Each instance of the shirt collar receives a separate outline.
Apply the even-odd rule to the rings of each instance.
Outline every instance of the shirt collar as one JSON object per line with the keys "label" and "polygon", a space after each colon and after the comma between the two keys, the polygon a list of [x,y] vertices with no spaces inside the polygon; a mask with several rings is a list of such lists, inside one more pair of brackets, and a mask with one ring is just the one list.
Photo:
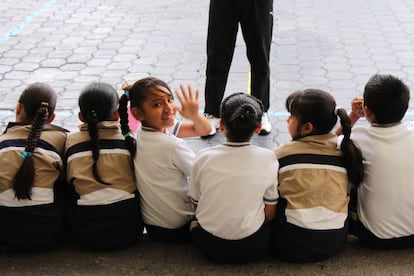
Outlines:
{"label": "shirt collar", "polygon": [[233,147],[240,147],[247,146],[251,144],[250,142],[232,142],[228,141],[224,143],[223,144],[223,145]]}
{"label": "shirt collar", "polygon": [[402,123],[400,122],[394,122],[396,123],[383,124],[373,123],[371,124],[373,127],[386,128],[392,127],[398,125]]}

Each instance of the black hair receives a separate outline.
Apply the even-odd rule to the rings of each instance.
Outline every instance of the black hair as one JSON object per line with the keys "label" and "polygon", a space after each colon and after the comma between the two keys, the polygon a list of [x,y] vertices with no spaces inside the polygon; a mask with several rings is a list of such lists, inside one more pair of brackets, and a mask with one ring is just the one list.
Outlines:
{"label": "black hair", "polygon": [[220,116],[227,130],[226,135],[229,140],[233,142],[242,142],[249,141],[258,125],[260,124],[263,112],[263,106],[260,100],[243,92],[239,92],[231,95],[224,99],[221,105]]}
{"label": "black hair", "polygon": [[94,178],[101,184],[110,185],[102,180],[98,172],[97,164],[100,154],[98,124],[101,121],[112,121],[114,114],[117,110],[118,104],[118,96],[116,91],[110,84],[99,82],[93,82],[85,87],[80,94],[78,102],[82,116],[88,125],[88,132],[91,139],[90,144],[92,153],[93,163],[92,169]]}
{"label": "black hair", "polygon": [[[286,107],[289,112],[298,119],[298,133],[301,126],[309,122],[313,125],[313,132],[307,135],[320,135],[329,133],[333,129],[337,122],[337,117],[339,117],[343,132],[344,137],[341,143],[340,147],[345,166],[347,170],[348,178],[350,182],[357,186],[363,181],[363,161],[362,152],[350,138],[351,132],[351,123],[349,118],[345,109],[336,107],[336,102],[332,95],[322,90],[314,89],[307,89],[302,91],[297,91],[291,94],[286,100]],[[301,139],[302,135],[299,134],[292,139],[296,140]]]}
{"label": "black hair", "polygon": [[382,75],[376,74],[370,78],[365,86],[363,95],[364,99],[364,105],[368,107],[374,114],[374,123],[383,124],[387,124],[400,122],[403,118],[408,108],[410,96],[410,92],[408,86],[401,80],[391,75]]}
{"label": "black hair", "polygon": [[18,102],[22,104],[24,107],[26,118],[23,118],[28,122],[33,121],[42,102],[48,103],[47,109],[49,117],[53,115],[55,108],[57,99],[57,95],[51,86],[45,83],[41,82],[35,82],[37,83],[30,84],[21,94],[19,98]]}
{"label": "black hair", "polygon": [[[318,89],[307,89],[302,91],[296,91],[289,96],[286,101],[286,107],[289,112],[298,119],[298,132],[302,125],[308,122],[312,123],[314,129],[310,135],[314,135],[325,134],[331,131],[337,121],[337,117],[334,112],[336,105],[334,98],[330,94]],[[293,137],[295,140],[301,137]]]}
{"label": "black hair", "polygon": [[34,175],[35,169],[33,155],[45,123],[53,114],[55,108],[57,96],[55,91],[48,85],[44,83],[37,82],[30,85],[23,91],[19,98],[18,102],[22,104],[26,115],[25,120],[27,121],[31,121],[31,127],[22,156],[23,161],[13,180],[13,188],[16,198],[20,200],[31,199],[32,189],[34,182]]}
{"label": "black hair", "polygon": [[132,86],[125,82],[122,87],[124,94],[120,97],[118,110],[120,117],[121,130],[123,135],[125,136],[126,147],[130,150],[132,156],[135,156],[136,152],[136,143],[135,139],[131,136],[131,131],[128,124],[129,123],[128,116],[128,102],[130,102],[130,106],[142,109],[142,106],[146,99],[148,95],[149,89],[153,87],[160,86],[166,88],[170,93],[172,97],[173,95],[170,89],[167,84],[163,81],[159,79],[152,77],[147,77],[136,81]]}

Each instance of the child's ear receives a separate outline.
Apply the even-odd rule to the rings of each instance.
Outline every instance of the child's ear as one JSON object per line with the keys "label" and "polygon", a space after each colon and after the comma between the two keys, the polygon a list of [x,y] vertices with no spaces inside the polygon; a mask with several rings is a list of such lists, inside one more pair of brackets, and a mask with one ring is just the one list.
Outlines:
{"label": "child's ear", "polygon": [[114,121],[118,121],[120,116],[119,117],[119,112],[117,111],[115,111],[113,115],[113,119]]}
{"label": "child's ear", "polygon": [[136,107],[131,107],[130,110],[131,110],[131,114],[132,114],[134,118],[140,121],[144,121],[144,117],[145,117],[143,112],[139,109]]}
{"label": "child's ear", "polygon": [[87,122],[86,121],[82,115],[80,111],[78,114],[78,116],[79,120],[83,122]]}
{"label": "child's ear", "polygon": [[55,119],[56,115],[54,112],[48,119],[49,124],[50,123]]}
{"label": "child's ear", "polygon": [[302,126],[301,135],[304,136],[308,135],[312,133],[314,129],[313,124],[309,122],[308,122],[303,125]]}
{"label": "child's ear", "polygon": [[220,119],[219,124],[219,128],[221,132],[224,132],[225,128],[225,127],[224,123],[222,119]]}
{"label": "child's ear", "polygon": [[371,122],[369,123],[375,122],[375,116],[373,112],[366,106],[364,106],[363,110],[365,118],[366,118],[368,122]]}
{"label": "child's ear", "polygon": [[21,121],[23,114],[23,105],[21,103],[17,103],[15,112],[16,122],[17,122]]}
{"label": "child's ear", "polygon": [[21,103],[17,103],[16,108],[16,112],[15,110],[16,115],[21,115],[22,111],[22,104]]}
{"label": "child's ear", "polygon": [[262,127],[262,123],[260,122],[257,126],[255,130],[255,134],[259,134],[261,131]]}

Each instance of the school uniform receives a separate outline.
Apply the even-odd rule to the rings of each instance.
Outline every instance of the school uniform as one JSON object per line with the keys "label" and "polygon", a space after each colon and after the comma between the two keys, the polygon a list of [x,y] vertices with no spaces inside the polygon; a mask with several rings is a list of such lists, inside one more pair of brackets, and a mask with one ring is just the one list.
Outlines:
{"label": "school uniform", "polygon": [[75,233],[75,238],[83,246],[99,249],[120,247],[129,245],[136,241],[143,232],[143,226],[139,206],[139,201],[136,188],[132,160],[129,152],[125,147],[124,139],[117,121],[104,121],[98,123],[100,155],[97,164],[97,169],[101,177],[108,185],[100,183],[94,178],[92,170],[93,160],[87,124],[83,124],[79,127],[80,131],[69,135],[66,144],[66,163],[67,181],[74,190],[75,199],[72,204],[70,213],[72,225]]}
{"label": "school uniform", "polygon": [[364,179],[357,191],[357,220],[352,222],[351,229],[352,233],[358,236],[361,242],[371,247],[390,248],[414,247],[414,221],[412,217],[414,213],[414,207],[412,197],[414,193],[413,177],[414,165],[410,158],[414,153],[414,122],[405,122],[389,125],[355,126],[352,130],[351,138],[359,145],[364,157]]}
{"label": "school uniform", "polygon": [[190,240],[189,229],[189,222],[193,214],[188,196],[188,181],[195,156],[194,152],[190,149],[184,140],[176,137],[180,127],[181,123],[177,121],[173,127],[169,129],[167,133],[162,133],[154,129],[143,126],[140,127],[137,133],[137,155],[135,156],[134,163],[137,185],[140,195],[143,218],[149,236],[155,240],[166,242],[175,242]]}
{"label": "school uniform", "polygon": [[61,193],[63,163],[62,158],[67,134],[67,130],[50,124],[45,124],[37,145],[32,156],[35,168],[31,199],[16,199],[13,187],[13,180],[22,163],[22,153],[25,148],[26,141],[31,129],[31,124],[9,123],[4,133],[0,137],[0,166],[2,170],[0,174],[0,218],[3,222],[0,228],[1,239],[3,244],[12,250],[34,250],[51,247],[61,239],[63,232],[63,211]]}
{"label": "school uniform", "polygon": [[275,152],[280,164],[279,173],[279,187],[280,199],[278,204],[277,215],[272,225],[273,252],[279,257],[289,261],[300,262],[318,261],[331,257],[341,249],[346,239],[347,233],[347,215],[349,198],[348,193],[348,183],[347,172],[341,156],[341,151],[337,149],[337,138],[332,132],[324,135],[316,135],[308,136],[296,141],[289,141],[276,148]]}
{"label": "school uniform", "polygon": [[192,234],[195,245],[211,259],[218,262],[233,263],[244,263],[252,261],[264,255],[268,247],[270,235],[270,225],[265,223],[264,204],[275,205],[278,199],[277,184],[277,178],[278,162],[273,152],[267,149],[252,145],[248,142],[242,143],[226,142],[226,143],[201,150],[195,162],[192,173],[189,194],[193,202],[197,205],[196,216],[199,226],[192,229]]}

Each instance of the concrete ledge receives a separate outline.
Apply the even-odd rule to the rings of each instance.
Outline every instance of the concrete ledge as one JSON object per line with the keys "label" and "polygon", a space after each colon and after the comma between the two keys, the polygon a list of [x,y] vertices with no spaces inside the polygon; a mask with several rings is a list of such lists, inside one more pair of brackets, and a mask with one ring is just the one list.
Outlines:
{"label": "concrete ledge", "polygon": [[227,275],[232,274],[255,275],[382,275],[414,275],[414,250],[400,250],[386,251],[372,250],[361,247],[357,240],[350,238],[343,251],[331,259],[322,262],[305,264],[292,264],[269,258],[246,265],[218,265],[210,262],[190,245],[172,245],[156,243],[145,238],[136,245],[127,249],[114,251],[95,252],[82,250],[69,245],[64,245],[55,250],[32,254],[16,254],[4,253],[0,254],[0,275],[194,275]]}

